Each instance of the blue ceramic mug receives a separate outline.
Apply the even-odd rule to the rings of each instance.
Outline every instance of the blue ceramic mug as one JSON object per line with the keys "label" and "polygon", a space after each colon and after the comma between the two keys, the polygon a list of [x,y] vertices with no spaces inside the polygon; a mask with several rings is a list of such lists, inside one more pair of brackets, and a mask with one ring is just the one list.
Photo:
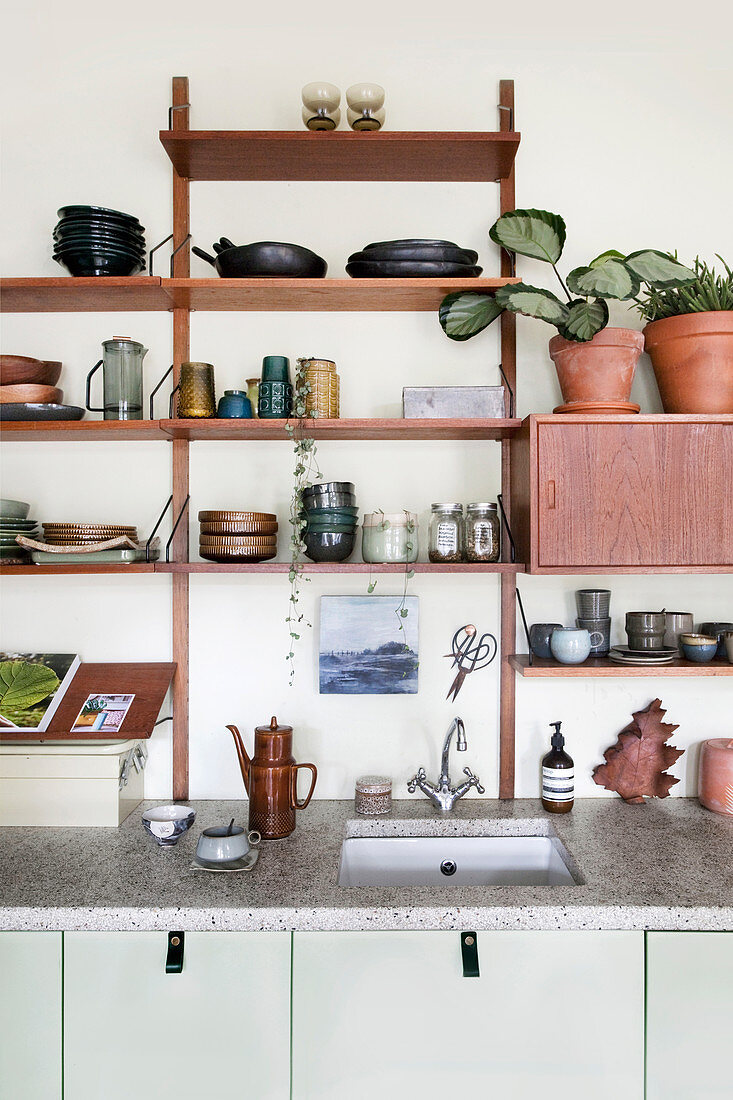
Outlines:
{"label": "blue ceramic mug", "polygon": [[219,401],[217,411],[217,418],[251,418],[253,414],[251,402],[245,391],[237,390],[225,390],[224,395]]}
{"label": "blue ceramic mug", "polygon": [[548,659],[551,658],[550,639],[553,632],[557,629],[562,629],[562,624],[558,623],[537,623],[531,625],[529,632],[529,642],[531,650],[536,657]]}
{"label": "blue ceramic mug", "polygon": [[603,635],[599,632],[590,632],[585,629],[562,628],[553,631],[550,640],[550,646],[553,656],[561,663],[570,665],[583,663],[588,657],[594,645],[599,646],[603,640]]}

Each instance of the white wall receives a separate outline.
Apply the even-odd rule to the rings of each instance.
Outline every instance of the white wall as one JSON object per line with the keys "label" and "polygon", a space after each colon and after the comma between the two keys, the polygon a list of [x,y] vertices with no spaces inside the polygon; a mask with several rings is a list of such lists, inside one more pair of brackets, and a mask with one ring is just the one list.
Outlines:
{"label": "white wall", "polygon": [[[494,129],[498,79],[514,76],[522,143],[517,163],[517,204],[557,210],[569,223],[564,272],[609,247],[679,249],[681,257],[733,255],[729,192],[732,169],[728,13],[718,4],[697,4],[693,26],[677,22],[668,5],[619,3],[595,17],[587,4],[539,5],[373,3],[365,8],[281,4],[269,15],[253,4],[131,1],[107,15],[95,4],[73,0],[62,8],[16,10],[7,18],[3,64],[2,274],[56,275],[50,244],[57,206],[77,202],[109,205],[139,215],[151,244],[170,232],[170,168],[156,135],[165,126],[171,75],[190,75],[192,128],[299,128],[301,84],[322,77],[345,87],[359,79],[378,79],[386,88],[389,129]],[[248,731],[274,714],[296,727],[296,756],[319,764],[319,797],[350,797],[355,775],[372,768],[393,774],[397,790],[419,763],[435,770],[442,734],[455,711],[465,718],[469,740],[468,760],[493,796],[497,793],[498,667],[469,680],[455,706],[444,701],[451,677],[445,658],[453,631],[467,620],[498,633],[498,580],[417,576],[409,589],[420,597],[420,692],[414,697],[319,697],[316,688],[316,646],[309,639],[299,645],[296,687],[288,689],[285,661],[287,586],[283,576],[191,578],[191,797],[235,797],[242,791],[226,721]],[[252,376],[265,353],[332,356],[341,370],[343,415],[397,415],[403,384],[497,381],[497,338],[491,331],[466,346],[446,341],[433,314],[201,314],[192,316],[192,356],[216,363],[218,390]],[[486,274],[498,273],[498,258],[485,233],[499,211],[495,185],[211,184],[192,185],[192,233],[205,248],[222,233],[240,242],[266,238],[300,241],[322,253],[337,276],[347,255],[371,240],[403,236],[444,236],[478,249]],[[652,679],[517,681],[518,795],[537,795],[537,768],[551,720],[563,719],[577,767],[579,795],[598,795],[589,772],[633,712],[659,695],[680,728],[673,741],[684,748],[730,729],[731,681]],[[76,648],[87,659],[166,659],[170,653],[169,580],[163,576],[3,580],[0,634],[2,646]],[[3,495],[30,500],[39,518],[122,519],[147,529],[170,491],[167,447],[152,444],[14,445],[3,451]],[[499,486],[498,449],[492,445],[365,443],[321,447],[325,477],[356,481],[361,506],[420,511],[423,554],[427,514],[431,500],[493,498]],[[4,316],[2,351],[63,359],[66,401],[83,404],[84,377],[107,337],[126,333],[146,343],[148,388],[171,362],[171,322],[165,314]],[[691,609],[698,618],[733,618],[733,577],[520,578],[530,621],[573,620],[573,589],[596,581],[613,589],[616,641],[622,640],[622,611],[643,606]],[[192,446],[192,515],[205,506],[275,510],[286,524],[291,462],[289,447],[200,444]],[[519,412],[549,412],[561,397],[545,348],[550,329],[519,319]],[[146,795],[165,798],[170,788],[169,734],[163,725],[152,738]],[[319,595],[364,593],[364,576],[314,577],[303,600],[317,631]],[[648,361],[643,359],[633,393],[646,412],[661,410]],[[694,794],[694,751],[675,766],[679,794]],[[524,261],[522,277],[549,285],[547,270]],[[618,307],[611,320],[640,328],[637,318]],[[397,592],[398,580],[383,576],[376,592]],[[193,258],[192,274],[208,276],[208,266]]]}

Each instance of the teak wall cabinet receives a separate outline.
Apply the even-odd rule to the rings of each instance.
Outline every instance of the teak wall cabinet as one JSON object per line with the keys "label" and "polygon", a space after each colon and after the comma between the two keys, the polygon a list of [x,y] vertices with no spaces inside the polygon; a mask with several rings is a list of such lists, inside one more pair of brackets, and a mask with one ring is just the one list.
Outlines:
{"label": "teak wall cabinet", "polygon": [[733,468],[733,416],[680,416],[644,415],[612,417],[531,415],[512,439],[512,513],[517,552],[530,573],[722,572],[731,570],[733,534],[733,497],[726,472]]}

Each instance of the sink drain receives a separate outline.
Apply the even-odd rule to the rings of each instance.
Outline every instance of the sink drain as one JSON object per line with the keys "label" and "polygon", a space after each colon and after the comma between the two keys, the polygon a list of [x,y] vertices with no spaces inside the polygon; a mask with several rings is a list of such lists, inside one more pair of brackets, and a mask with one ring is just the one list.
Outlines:
{"label": "sink drain", "polygon": [[443,875],[451,876],[457,872],[457,864],[452,860],[444,860],[440,866],[440,870]]}

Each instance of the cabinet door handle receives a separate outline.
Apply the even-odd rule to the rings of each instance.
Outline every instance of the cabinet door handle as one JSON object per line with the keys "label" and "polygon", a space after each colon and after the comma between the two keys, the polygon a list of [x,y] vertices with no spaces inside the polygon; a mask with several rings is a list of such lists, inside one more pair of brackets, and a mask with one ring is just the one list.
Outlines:
{"label": "cabinet door handle", "polygon": [[181,974],[183,969],[185,935],[183,931],[168,932],[168,945],[165,969],[167,974]]}
{"label": "cabinet door handle", "polygon": [[556,486],[554,480],[548,480],[547,485],[547,505],[548,509],[555,509],[556,505]]}
{"label": "cabinet door handle", "polygon": [[461,945],[463,972],[463,977],[480,977],[477,941],[477,933],[473,931],[461,933]]}

